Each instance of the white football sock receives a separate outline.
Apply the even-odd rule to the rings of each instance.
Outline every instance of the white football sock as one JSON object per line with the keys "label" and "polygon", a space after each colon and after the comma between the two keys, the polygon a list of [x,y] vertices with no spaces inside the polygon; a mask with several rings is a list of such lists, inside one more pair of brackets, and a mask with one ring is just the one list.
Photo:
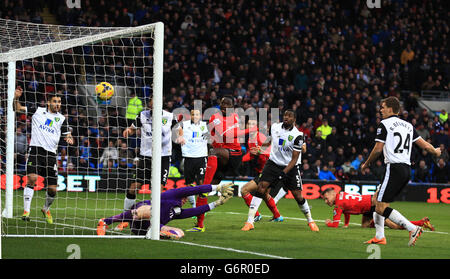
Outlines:
{"label": "white football sock", "polygon": [[312,218],[310,210],[309,205],[306,199],[304,199],[304,202],[301,206],[299,203],[299,206],[301,210],[304,214],[307,219],[308,224],[309,223],[315,221]]}
{"label": "white football sock", "polygon": [[249,209],[248,217],[247,222],[253,224],[256,213],[257,212],[260,205],[262,201],[262,199],[258,197],[253,196],[253,197],[250,204]]}
{"label": "white football sock", "polygon": [[195,208],[196,206],[196,200],[195,195],[190,195],[192,196],[188,196],[188,200],[192,207]]}
{"label": "white football sock", "polygon": [[25,187],[24,190],[24,211],[30,212],[30,208],[34,193],[34,189],[29,187]]}
{"label": "white football sock", "polygon": [[384,233],[384,229],[385,217],[375,212],[373,212],[373,218],[376,231],[375,237],[378,239],[381,239],[385,237]]}
{"label": "white football sock", "polygon": [[388,218],[393,222],[403,227],[407,230],[410,231],[412,231],[417,227],[408,220],[399,212],[396,210],[394,208]]}
{"label": "white football sock", "polygon": [[130,199],[126,197],[124,201],[124,210],[130,210],[131,208],[135,203],[136,199]]}
{"label": "white football sock", "polygon": [[283,188],[281,188],[278,193],[274,198],[275,203],[277,204],[279,200],[283,198],[287,193]]}
{"label": "white football sock", "polygon": [[55,199],[56,197],[56,195],[52,197],[53,196],[49,196],[47,192],[46,197],[45,204],[43,208],[46,211],[48,211],[51,205]]}

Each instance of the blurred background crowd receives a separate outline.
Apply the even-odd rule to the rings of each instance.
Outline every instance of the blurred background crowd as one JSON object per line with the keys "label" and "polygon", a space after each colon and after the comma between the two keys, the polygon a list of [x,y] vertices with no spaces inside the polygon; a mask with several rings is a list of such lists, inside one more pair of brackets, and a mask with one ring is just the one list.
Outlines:
{"label": "blurred background crowd", "polygon": [[[217,106],[222,95],[234,95],[237,107],[295,109],[297,127],[307,135],[307,152],[303,156],[303,178],[349,181],[355,180],[378,181],[384,173],[384,165],[381,157],[367,172],[361,173],[359,166],[367,157],[373,145],[377,127],[381,120],[379,101],[388,96],[397,96],[403,104],[400,116],[412,123],[423,138],[442,149],[441,158],[434,158],[425,151],[413,148],[412,182],[449,183],[449,130],[448,112],[444,110],[434,111],[419,106],[418,99],[424,91],[450,91],[449,11],[447,1],[408,1],[398,0],[382,1],[381,9],[369,9],[364,1],[303,0],[223,1],[204,0],[168,1],[97,1],[81,0],[81,8],[68,8],[65,1],[4,0],[0,5],[0,17],[37,23],[46,23],[42,16],[43,7],[47,5],[59,24],[70,26],[112,27],[141,25],[161,21],[165,23],[164,74],[164,105],[169,112],[178,107],[192,108],[194,100],[202,100],[204,109]],[[124,139],[120,136],[127,123],[127,118],[112,107],[96,120],[89,118],[81,106],[69,106],[77,103],[78,93],[76,89],[57,88],[58,80],[72,77],[59,75],[59,69],[47,61],[36,61],[35,65],[18,64],[18,69],[23,71],[23,87],[33,87],[26,95],[26,102],[42,102],[35,93],[56,90],[67,92],[64,109],[77,141],[75,147],[69,148],[62,142],[59,151],[60,172],[101,172],[134,168],[136,163],[134,159],[139,153],[139,137]],[[16,147],[17,168],[23,169],[31,127],[25,116],[18,116]],[[135,89],[130,97],[140,99],[144,104],[149,95],[147,81],[135,78],[142,74],[125,65],[122,83]],[[174,145],[172,164],[182,172],[182,163],[179,145]],[[41,76],[26,78],[26,67],[43,68]],[[251,165],[243,164],[241,176],[253,176]],[[4,138],[5,113],[3,108],[1,113],[2,138]],[[147,61],[141,65],[144,72]],[[70,69],[64,68],[64,72],[70,73]]]}

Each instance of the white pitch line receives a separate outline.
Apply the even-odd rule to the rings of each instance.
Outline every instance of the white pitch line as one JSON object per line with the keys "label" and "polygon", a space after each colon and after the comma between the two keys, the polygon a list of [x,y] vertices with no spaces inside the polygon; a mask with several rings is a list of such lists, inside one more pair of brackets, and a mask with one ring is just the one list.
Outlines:
{"label": "white pitch line", "polygon": [[[173,243],[177,243],[205,248],[222,250],[236,253],[247,254],[277,259],[291,259],[291,258],[274,255],[261,253],[250,251],[242,250],[231,248],[217,246],[207,245],[190,242],[181,241],[163,240],[159,241],[167,241]],[[146,236],[137,236],[129,235],[117,232],[112,231],[110,232],[118,235],[110,236],[84,235],[8,235],[5,237],[20,237],[53,238],[116,238],[137,238],[142,239]],[[58,223],[53,224],[62,226],[88,230],[97,230],[94,228],[85,227],[81,226],[73,225]],[[33,220],[32,222],[42,223],[46,223],[45,221]]]}
{"label": "white pitch line", "polygon": [[[222,250],[239,253],[246,254],[248,254],[260,256],[271,258],[282,259],[291,259],[293,258],[283,257],[275,255],[260,253],[250,251],[234,249],[235,248],[228,248],[216,246],[199,244],[190,242],[178,241],[171,241],[173,243],[179,243],[194,246],[198,246],[198,247],[215,249]],[[163,240],[165,241],[169,241],[170,240]]]}

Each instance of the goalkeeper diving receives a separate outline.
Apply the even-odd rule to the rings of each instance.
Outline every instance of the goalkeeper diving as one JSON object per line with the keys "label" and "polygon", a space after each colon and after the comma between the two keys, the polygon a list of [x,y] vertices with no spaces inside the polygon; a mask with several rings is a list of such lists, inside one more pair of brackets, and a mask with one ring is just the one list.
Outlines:
{"label": "goalkeeper diving", "polygon": [[[165,225],[174,219],[183,219],[197,216],[213,209],[227,202],[233,195],[233,182],[221,185],[201,185],[194,187],[186,187],[173,189],[166,191],[161,194],[160,218],[160,234],[161,238],[178,240],[184,236],[184,232],[180,229]],[[130,222],[132,233],[136,235],[145,235],[150,227],[151,207],[151,200],[144,200],[133,205],[130,210],[127,210],[117,215],[100,219],[97,226],[97,235],[105,235],[109,225],[116,222]],[[220,195],[219,199],[211,203],[193,208],[182,208],[189,196],[211,192],[216,190]]]}

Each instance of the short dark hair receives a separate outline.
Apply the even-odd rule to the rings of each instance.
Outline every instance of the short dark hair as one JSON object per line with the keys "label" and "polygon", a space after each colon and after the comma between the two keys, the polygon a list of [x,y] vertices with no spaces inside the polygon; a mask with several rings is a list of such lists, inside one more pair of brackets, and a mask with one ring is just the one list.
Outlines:
{"label": "short dark hair", "polygon": [[330,187],[331,188],[327,188],[321,192],[321,196],[323,196],[323,195],[332,191],[334,191],[334,188]]}
{"label": "short dark hair", "polygon": [[221,98],[224,99],[226,99],[230,101],[233,106],[234,106],[234,97],[230,95],[225,95]]}
{"label": "short dark hair", "polygon": [[288,112],[294,114],[295,117],[295,113],[296,114],[294,110],[289,108],[289,109],[284,110],[284,111],[283,115],[284,114]]}
{"label": "short dark hair", "polygon": [[381,103],[384,103],[387,107],[392,108],[393,113],[398,114],[400,110],[400,102],[397,97],[391,96],[382,100]]}
{"label": "short dark hair", "polygon": [[46,101],[51,101],[53,97],[54,98],[57,97],[61,98],[61,95],[57,92],[49,92],[45,95],[46,97]]}

